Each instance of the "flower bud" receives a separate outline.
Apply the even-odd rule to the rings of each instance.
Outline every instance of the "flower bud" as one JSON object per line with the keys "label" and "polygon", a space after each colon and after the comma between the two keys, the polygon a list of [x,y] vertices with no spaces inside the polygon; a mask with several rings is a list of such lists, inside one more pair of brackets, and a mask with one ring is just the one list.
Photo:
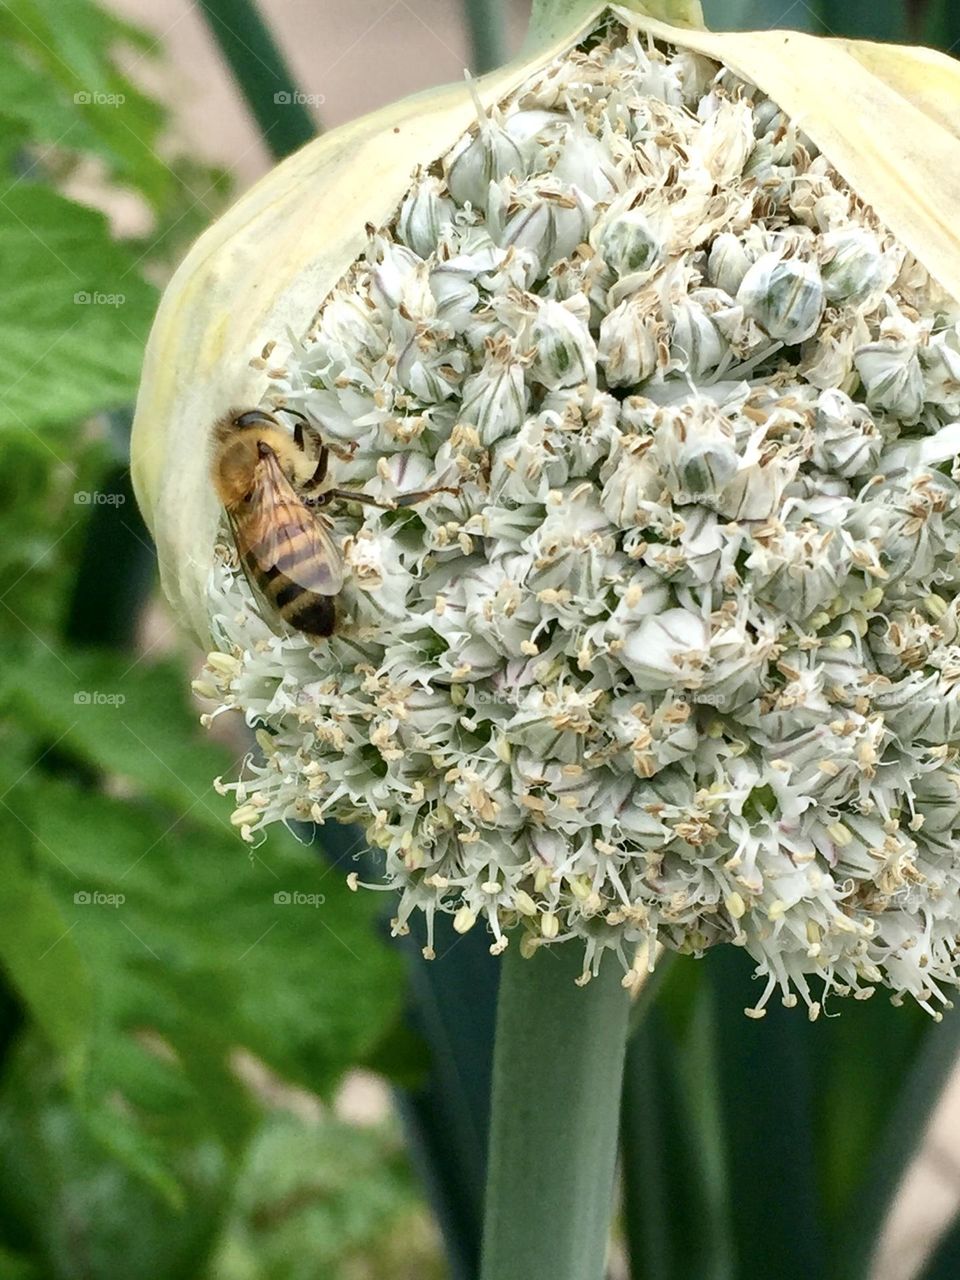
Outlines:
{"label": "flower bud", "polygon": [[456,207],[453,201],[444,195],[445,187],[439,179],[426,175],[418,182],[402,204],[398,219],[398,233],[401,240],[423,259],[434,252],[443,229],[452,221]]}
{"label": "flower bud", "polygon": [[597,358],[597,347],[584,320],[575,313],[571,304],[547,301],[540,304],[531,327],[531,336],[536,354],[531,366],[531,375],[549,389],[574,386],[582,382],[594,381]]}
{"label": "flower bud", "polygon": [[883,410],[909,424],[916,422],[922,412],[924,400],[924,382],[915,339],[911,335],[901,332],[890,332],[888,337],[860,346],[855,353],[855,364],[865,389],[867,405],[871,408]]}
{"label": "flower bud", "polygon": [[704,303],[691,296],[673,308],[670,353],[677,367],[697,380],[718,367],[729,348],[728,344],[713,321]]}
{"label": "flower bud", "polygon": [[829,303],[838,303],[872,309],[882,296],[891,279],[877,240],[871,233],[855,230],[828,233],[821,238],[821,271],[824,295]]}
{"label": "flower bud", "polygon": [[475,133],[466,135],[445,164],[445,181],[450,194],[460,204],[470,204],[475,207],[484,206],[491,183],[497,183],[510,174],[521,178],[527,171],[521,148],[494,116],[488,115],[478,103],[479,126]]}
{"label": "flower bud", "polygon": [[467,379],[463,387],[463,399],[459,415],[461,421],[477,426],[482,444],[488,445],[503,436],[514,433],[524,420],[528,396],[522,368],[507,348],[491,357],[481,370]]}
{"label": "flower bud", "polygon": [[600,240],[600,252],[607,265],[619,276],[648,270],[655,266],[661,254],[661,246],[659,238],[640,209],[632,209],[615,217],[605,224]]}
{"label": "flower bud", "polygon": [[436,313],[438,318],[448,325],[456,332],[462,332],[469,326],[473,312],[479,301],[479,291],[465,273],[451,268],[440,267],[430,273],[429,284],[436,303]]}
{"label": "flower bud", "polygon": [[607,383],[611,386],[638,386],[651,377],[657,367],[659,350],[659,327],[642,299],[631,297],[621,303],[603,319],[600,328],[598,351],[599,362],[603,366]]}
{"label": "flower bud", "polygon": [[870,472],[876,467],[882,445],[882,439],[870,414],[862,405],[858,405],[843,391],[833,389],[822,392],[817,401],[814,425],[815,439],[811,458],[822,470],[849,477]]}
{"label": "flower bud", "polygon": [[818,327],[824,306],[824,294],[819,272],[813,264],[794,259],[782,259],[775,252],[764,255],[747,270],[737,293],[737,300],[744,309],[771,337],[791,346],[811,336]]}
{"label": "flower bud", "polygon": [[628,635],[622,651],[624,662],[643,689],[659,689],[682,688],[699,683],[698,668],[709,646],[709,631],[703,620],[684,609],[671,609],[655,617],[648,617]]}
{"label": "flower bud", "polygon": [[526,201],[508,221],[500,238],[502,244],[529,251],[539,264],[537,274],[542,277],[556,260],[567,257],[586,236],[592,223],[592,201],[574,186],[567,191],[552,189],[544,184],[528,195],[518,196]]}
{"label": "flower bud", "polygon": [[721,289],[731,297],[735,297],[752,261],[740,237],[728,232],[723,232],[714,239],[708,256],[707,271],[708,277],[712,284]]}

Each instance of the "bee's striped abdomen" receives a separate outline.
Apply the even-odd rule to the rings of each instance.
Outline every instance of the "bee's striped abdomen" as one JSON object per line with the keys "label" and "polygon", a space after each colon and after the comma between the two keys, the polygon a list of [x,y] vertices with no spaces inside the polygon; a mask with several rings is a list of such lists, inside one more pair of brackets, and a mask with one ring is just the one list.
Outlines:
{"label": "bee's striped abdomen", "polygon": [[311,540],[300,523],[284,522],[282,509],[276,513],[276,520],[269,551],[266,538],[255,543],[246,550],[245,562],[270,603],[286,624],[295,629],[311,635],[326,637],[333,633],[336,616],[334,600],[331,595],[323,595],[301,584],[297,579],[303,576],[315,575],[317,570]]}
{"label": "bee's striped abdomen", "polygon": [[293,581],[276,567],[266,572],[251,554],[247,561],[254,576],[273,608],[288,625],[307,634],[326,637],[332,634],[335,626],[335,606],[333,597],[320,595]]}
{"label": "bee's striped abdomen", "polygon": [[307,591],[302,591],[298,599],[282,611],[282,615],[289,625],[309,635],[327,637],[333,634],[336,622],[335,602],[333,597],[323,596]]}

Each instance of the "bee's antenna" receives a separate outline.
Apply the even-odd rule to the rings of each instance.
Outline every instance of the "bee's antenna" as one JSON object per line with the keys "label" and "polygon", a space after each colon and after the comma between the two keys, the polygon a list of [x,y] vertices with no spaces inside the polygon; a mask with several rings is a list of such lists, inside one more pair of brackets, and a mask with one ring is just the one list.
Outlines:
{"label": "bee's antenna", "polygon": [[298,410],[288,406],[279,406],[278,411],[300,418],[304,423],[310,424],[310,420],[306,414]]}
{"label": "bee's antenna", "polygon": [[244,412],[234,418],[234,426],[241,430],[267,423],[274,426],[278,425],[274,415],[264,410],[257,409]]}

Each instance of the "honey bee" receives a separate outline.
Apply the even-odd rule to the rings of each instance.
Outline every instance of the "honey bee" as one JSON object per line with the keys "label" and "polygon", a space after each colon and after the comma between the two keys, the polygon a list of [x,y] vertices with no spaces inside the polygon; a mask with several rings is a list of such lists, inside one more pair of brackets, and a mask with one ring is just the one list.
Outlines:
{"label": "honey bee", "polygon": [[299,418],[292,432],[272,413],[258,409],[232,412],[219,420],[214,429],[213,485],[224,507],[242,567],[254,591],[286,625],[314,639],[330,637],[336,628],[336,598],[344,583],[343,561],[321,508],[338,499],[355,501],[387,509],[409,505],[439,492],[459,492],[445,486],[403,495],[394,503],[384,503],[362,492],[325,486],[330,453],[349,460],[353,452],[325,443],[314,427],[294,409],[281,410]]}

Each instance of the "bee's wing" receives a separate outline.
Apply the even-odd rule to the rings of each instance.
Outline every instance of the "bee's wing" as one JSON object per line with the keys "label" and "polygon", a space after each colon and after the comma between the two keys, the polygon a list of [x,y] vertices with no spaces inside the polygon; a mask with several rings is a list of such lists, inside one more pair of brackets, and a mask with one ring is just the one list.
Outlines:
{"label": "bee's wing", "polygon": [[[231,521],[241,558],[250,557],[262,574],[269,578],[277,570],[293,583],[319,595],[334,596],[343,588],[343,561],[323,518],[306,506],[285,476],[273,453],[263,456],[256,468],[249,509],[240,527],[236,521]],[[242,532],[242,541],[236,535]]]}
{"label": "bee's wing", "polygon": [[262,620],[278,635],[287,634],[279,621],[275,609],[248,564],[245,548],[248,540],[244,535],[244,531],[231,513],[227,511],[227,518],[238,553],[239,563],[252,596],[257,603]]}

